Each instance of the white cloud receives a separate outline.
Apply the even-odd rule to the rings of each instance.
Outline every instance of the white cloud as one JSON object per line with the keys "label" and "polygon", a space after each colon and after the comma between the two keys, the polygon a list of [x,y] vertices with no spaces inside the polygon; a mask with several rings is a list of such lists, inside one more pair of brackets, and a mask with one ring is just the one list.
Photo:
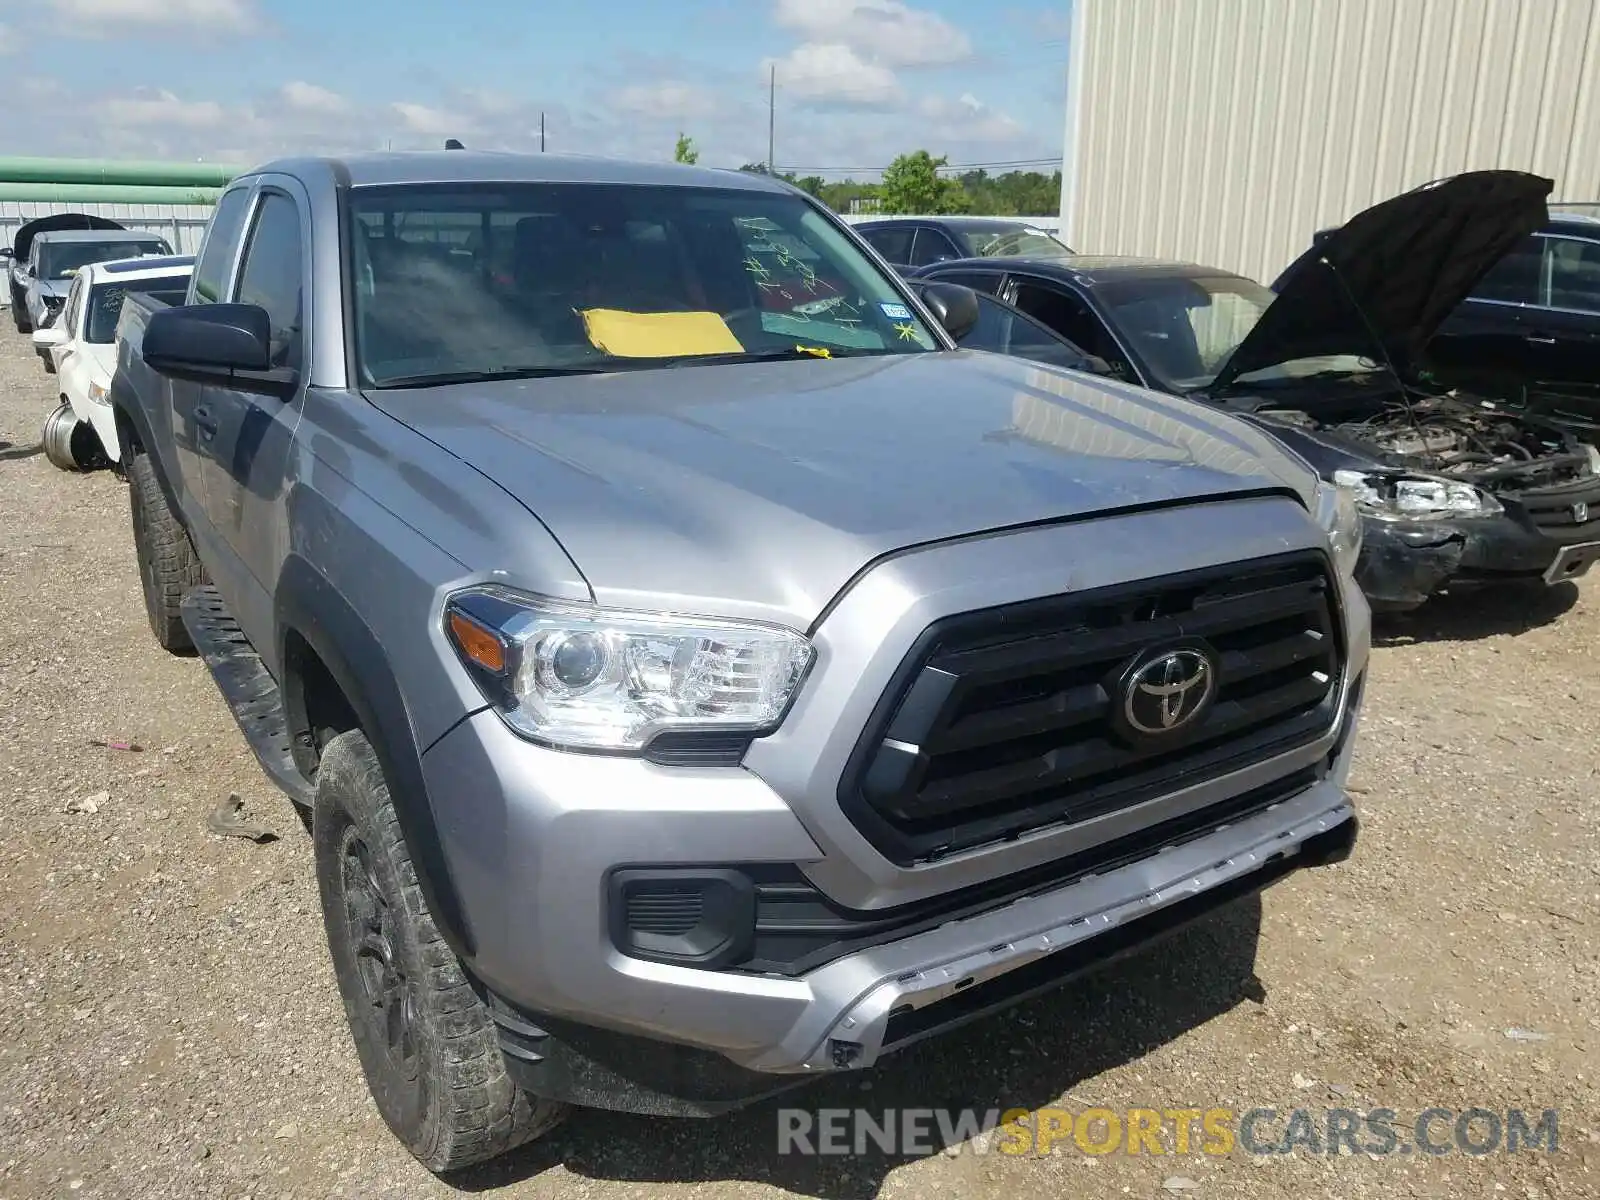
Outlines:
{"label": "white cloud", "polygon": [[350,111],[349,101],[341,95],[318,85],[302,81],[291,81],[282,86],[280,93],[283,103],[293,111],[304,114],[337,115]]}
{"label": "white cloud", "polygon": [[407,131],[418,134],[438,137],[460,136],[470,131],[471,123],[461,114],[410,102],[396,102],[390,106],[400,116]]}
{"label": "white cloud", "polygon": [[876,62],[894,66],[938,65],[959,62],[971,56],[972,45],[966,34],[939,15],[914,8],[899,0],[777,0],[775,19],[779,25],[798,33],[809,42],[846,45]]}
{"label": "white cloud", "polygon": [[[888,67],[863,60],[850,46],[839,43],[804,43],[781,59],[775,60],[777,81],[785,96],[818,106],[877,108],[892,107],[901,101],[902,95],[897,77]],[[763,65],[763,74],[775,62],[768,59]]]}
{"label": "white cloud", "polygon": [[217,128],[225,122],[227,115],[223,107],[215,101],[184,101],[168,90],[139,89],[130,95],[110,98],[102,102],[101,109],[107,120],[115,125],[129,127],[161,126],[169,129],[202,130]]}
{"label": "white cloud", "polygon": [[637,116],[667,119],[705,119],[716,113],[719,107],[716,98],[710,90],[695,84],[676,81],[663,81],[657,83],[632,85],[622,88],[612,101],[612,107],[621,112]]}
{"label": "white cloud", "polygon": [[167,27],[210,32],[249,32],[260,28],[262,23],[253,0],[52,0],[52,9],[68,21],[84,22],[84,28],[75,29],[70,25],[54,27],[59,33],[98,34],[97,23],[121,26]]}
{"label": "white cloud", "polygon": [[983,141],[1016,141],[1027,133],[1021,123],[1008,114],[992,109],[969,92],[954,100],[937,96],[925,96],[917,104],[918,113],[924,119],[930,132],[942,138]]}

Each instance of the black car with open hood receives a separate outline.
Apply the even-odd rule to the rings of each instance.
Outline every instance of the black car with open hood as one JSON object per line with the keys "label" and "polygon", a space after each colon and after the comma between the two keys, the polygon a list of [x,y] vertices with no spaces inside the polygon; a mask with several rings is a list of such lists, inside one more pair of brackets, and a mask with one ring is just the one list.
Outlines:
{"label": "black car with open hood", "polygon": [[1270,430],[1332,481],[1351,490],[1368,519],[1360,580],[1376,608],[1413,608],[1444,586],[1525,579],[1555,582],[1580,576],[1600,555],[1600,457],[1581,430],[1518,407],[1447,388],[1431,377],[1427,348],[1440,326],[1506,254],[1548,221],[1549,180],[1516,171],[1472,172],[1422,187],[1368,209],[1323,239],[1279,279],[1279,293],[1223,270],[1190,264],[1125,258],[973,259],[938,264],[913,273],[915,278],[961,283],[1014,305],[1128,382],[1218,405]]}

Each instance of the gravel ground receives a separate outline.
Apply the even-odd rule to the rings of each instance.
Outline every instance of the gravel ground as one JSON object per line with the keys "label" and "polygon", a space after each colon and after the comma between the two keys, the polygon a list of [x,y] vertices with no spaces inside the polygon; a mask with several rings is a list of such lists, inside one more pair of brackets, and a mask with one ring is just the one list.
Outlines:
{"label": "gravel ground", "polygon": [[[1356,773],[1364,838],[1349,864],[1298,876],[1161,950],[906,1055],[865,1082],[825,1083],[788,1101],[810,1107],[1307,1107],[1497,1109],[1560,1109],[1560,1151],[1486,1155],[1089,1156],[1068,1145],[1049,1156],[960,1153],[812,1159],[777,1154],[777,1115],[769,1104],[720,1121],[669,1123],[582,1112],[548,1140],[448,1185],[423,1172],[386,1133],[359,1075],[326,957],[307,841],[290,806],[260,774],[200,663],[160,653],[143,621],[123,485],[108,472],[74,476],[51,469],[36,447],[54,383],[10,329],[0,336],[0,869],[0,1196],[445,1196],[459,1190],[522,1197],[1006,1197],[1075,1195],[1557,1197],[1600,1196],[1600,964],[1600,835],[1593,815],[1600,756],[1600,585],[1456,600],[1381,630]],[[231,791],[281,838],[262,845],[209,833],[205,817]],[[1245,947],[1260,924],[1253,977]]]}

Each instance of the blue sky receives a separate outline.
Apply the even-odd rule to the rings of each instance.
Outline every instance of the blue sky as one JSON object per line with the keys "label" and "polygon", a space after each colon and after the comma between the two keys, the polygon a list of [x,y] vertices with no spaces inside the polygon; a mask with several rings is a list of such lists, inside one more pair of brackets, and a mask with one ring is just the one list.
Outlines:
{"label": "blue sky", "polygon": [[359,0],[0,0],[0,81],[11,103],[5,122],[6,153],[255,161],[279,153],[439,146],[447,135],[486,148],[537,149],[539,113],[545,111],[549,150],[669,158],[678,129],[695,137],[707,165],[732,166],[767,157],[767,67],[778,68],[776,159],[781,169],[880,167],[901,151],[923,147],[959,163],[1060,159],[1069,0],[1004,0],[990,9],[946,0],[627,0],[566,2]]}

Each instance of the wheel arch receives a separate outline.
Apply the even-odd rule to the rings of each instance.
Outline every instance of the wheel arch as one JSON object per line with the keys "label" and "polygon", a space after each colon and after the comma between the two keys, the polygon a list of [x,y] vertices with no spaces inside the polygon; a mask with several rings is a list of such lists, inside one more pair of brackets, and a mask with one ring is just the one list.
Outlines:
{"label": "wheel arch", "polygon": [[[336,727],[341,714],[367,737],[378,759],[424,897],[440,933],[457,956],[470,963],[475,945],[446,863],[404,697],[379,639],[332,584],[305,559],[291,554],[280,575],[275,598],[278,674],[296,763],[309,779],[315,777],[319,730]],[[318,724],[331,716],[334,725]]]}

